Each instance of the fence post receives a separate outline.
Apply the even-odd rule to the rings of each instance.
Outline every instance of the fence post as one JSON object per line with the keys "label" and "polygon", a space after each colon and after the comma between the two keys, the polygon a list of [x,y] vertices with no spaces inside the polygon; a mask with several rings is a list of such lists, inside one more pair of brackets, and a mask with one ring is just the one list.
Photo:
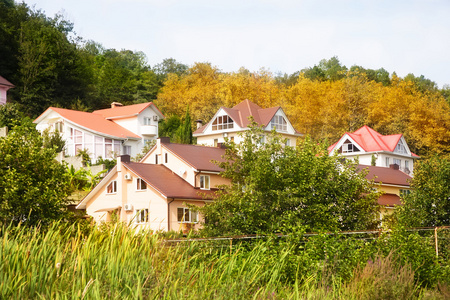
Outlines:
{"label": "fence post", "polygon": [[438,242],[437,231],[438,227],[435,227],[434,232],[435,230],[435,244],[436,256],[438,259]]}

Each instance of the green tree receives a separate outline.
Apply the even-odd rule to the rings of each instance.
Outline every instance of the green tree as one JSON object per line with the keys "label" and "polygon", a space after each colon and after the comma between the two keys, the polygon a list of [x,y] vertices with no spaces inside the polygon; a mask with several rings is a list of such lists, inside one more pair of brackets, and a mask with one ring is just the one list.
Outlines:
{"label": "green tree", "polygon": [[53,220],[60,219],[66,216],[66,200],[70,189],[65,166],[55,161],[55,148],[43,148],[43,139],[32,123],[28,121],[20,126],[14,127],[6,137],[0,139],[0,175],[1,179],[0,184],[0,223],[21,222],[31,225],[39,223],[45,224]]}
{"label": "green tree", "polygon": [[174,114],[160,121],[158,125],[159,125],[158,130],[158,135],[161,137],[169,137],[173,139],[177,130],[180,126],[181,124],[181,120],[179,116]]}
{"label": "green tree", "polygon": [[352,230],[374,228],[378,206],[376,200],[379,194],[373,190],[373,184],[365,180],[364,173],[357,173],[353,164],[328,155],[325,149],[307,139],[295,148],[285,147],[282,139],[275,132],[266,137],[267,143],[260,144],[263,131],[254,125],[251,130],[246,131],[240,144],[229,143],[224,162],[218,164],[224,169],[222,176],[231,180],[231,186],[224,186],[214,202],[200,209],[206,220],[204,230],[207,235],[240,234],[247,234],[277,232],[287,232],[291,228],[300,226],[310,230]]}
{"label": "green tree", "polygon": [[24,116],[18,104],[14,103],[7,103],[4,105],[0,105],[0,127],[6,127],[10,130],[16,125],[20,124],[21,123]]}
{"label": "green tree", "polygon": [[191,119],[189,111],[189,106],[187,106],[186,112],[183,124],[182,125],[180,128],[180,142],[184,144],[192,144],[193,140],[192,132],[192,128]]}
{"label": "green tree", "polygon": [[423,161],[417,162],[414,167],[414,176],[411,182],[412,192],[404,196],[404,205],[398,208],[397,213],[401,223],[409,227],[450,226],[450,156],[445,156],[434,156]]}

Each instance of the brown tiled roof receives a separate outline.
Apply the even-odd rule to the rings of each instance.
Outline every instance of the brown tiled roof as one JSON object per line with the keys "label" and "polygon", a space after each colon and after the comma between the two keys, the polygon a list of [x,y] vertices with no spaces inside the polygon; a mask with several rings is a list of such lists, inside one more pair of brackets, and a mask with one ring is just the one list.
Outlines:
{"label": "brown tiled roof", "polygon": [[225,161],[222,157],[225,153],[226,150],[223,148],[215,147],[211,147],[196,145],[179,144],[171,143],[162,143],[161,145],[197,170],[202,171],[221,172],[223,170],[211,161]]}
{"label": "brown tiled roof", "polygon": [[141,178],[147,183],[167,198],[188,199],[202,200],[203,199],[214,199],[214,190],[202,190],[198,188],[195,188],[188,183],[169,169],[163,165],[148,164],[142,163],[128,162],[130,163],[124,163],[124,166]]}
{"label": "brown tiled roof", "polygon": [[148,103],[144,103],[124,106],[117,106],[113,108],[111,108],[99,110],[94,111],[93,114],[97,114],[102,116],[107,119],[132,116],[136,115],[140,113],[145,109],[150,106],[154,106],[159,113],[163,116],[163,115],[155,105],[151,102],[146,102]]}
{"label": "brown tiled roof", "polygon": [[395,205],[402,205],[402,203],[399,196],[395,194],[386,193],[379,197],[377,201],[379,205],[389,206],[392,207]]}
{"label": "brown tiled roof", "polygon": [[368,168],[368,173],[366,176],[367,179],[370,180],[374,179],[375,182],[385,184],[398,185],[402,186],[409,187],[412,177],[399,170],[396,170],[392,168],[384,167],[373,166],[361,165],[356,166],[359,170]]}
{"label": "brown tiled roof", "polygon": [[[248,127],[250,123],[248,117],[252,116],[255,122],[263,126],[267,126],[275,114],[280,108],[280,106],[273,107],[264,109],[247,99],[231,108],[221,107],[233,120],[234,122],[242,128]],[[194,134],[202,133],[206,129],[206,125],[213,121],[212,119],[210,122],[195,131]]]}
{"label": "brown tiled roof", "polygon": [[0,76],[0,85],[11,87],[14,87],[14,85],[4,78],[5,77]]}
{"label": "brown tiled roof", "polygon": [[80,126],[93,131],[114,137],[117,137],[121,139],[131,138],[135,139],[139,139],[140,137],[132,132],[117,124],[111,121],[107,120],[102,116],[98,114],[91,113],[72,110],[60,108],[50,107],[34,121],[36,123],[42,117],[47,114],[52,110],[59,114],[60,116],[69,121]]}

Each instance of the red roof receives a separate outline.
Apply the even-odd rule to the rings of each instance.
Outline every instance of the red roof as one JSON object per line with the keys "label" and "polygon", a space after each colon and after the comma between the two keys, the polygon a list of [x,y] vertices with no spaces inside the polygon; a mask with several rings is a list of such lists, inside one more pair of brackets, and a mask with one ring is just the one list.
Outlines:
{"label": "red roof", "polygon": [[11,87],[14,87],[14,85],[4,78],[5,77],[0,76],[0,85]]}
{"label": "red roof", "polygon": [[[388,135],[384,136],[366,125],[365,125],[352,133],[346,132],[347,135],[351,138],[366,152],[372,152],[383,151],[394,152],[395,148],[399,142],[403,134]],[[339,141],[342,139],[342,136],[340,140],[329,147],[328,148],[329,152],[331,152]],[[416,154],[412,153],[411,152],[412,156],[418,157]]]}
{"label": "red roof", "polygon": [[147,108],[147,107],[154,106],[159,113],[164,117],[163,115],[155,105],[151,102],[146,102],[148,103],[144,103],[124,106],[116,106],[112,108],[105,109],[99,110],[94,111],[93,114],[97,114],[102,116],[107,119],[111,119],[121,117],[125,117],[137,115]]}
{"label": "red roof", "polygon": [[52,111],[56,112],[62,117],[67,120],[73,123],[92,131],[115,137],[122,139],[130,138],[139,139],[141,138],[132,132],[117,124],[104,118],[102,115],[90,113],[60,108],[50,107],[34,121],[36,123],[40,119]]}
{"label": "red roof", "polygon": [[202,190],[198,188],[195,188],[188,183],[169,169],[163,165],[150,164],[129,162],[130,163],[124,163],[124,166],[140,177],[148,184],[165,196],[166,198],[189,199],[196,199],[200,200],[205,199],[213,199],[215,190]]}
{"label": "red roof", "polygon": [[401,171],[393,168],[381,167],[376,166],[358,165],[357,167],[359,170],[368,168],[369,173],[365,176],[369,180],[373,180],[377,183],[405,186],[409,188],[412,177]]}
{"label": "red roof", "polygon": [[399,196],[395,194],[393,194],[387,193],[380,196],[377,201],[379,205],[382,205],[392,207],[398,205],[403,205]]}
{"label": "red roof", "polygon": [[202,171],[220,172],[224,170],[219,167],[211,161],[225,161],[222,157],[225,153],[226,150],[223,148],[215,147],[211,147],[196,145],[181,144],[169,143],[162,143],[161,145],[197,170]]}
{"label": "red roof", "polygon": [[[277,111],[281,108],[280,106],[264,109],[247,99],[231,108],[221,107],[233,120],[237,124],[242,128],[248,127],[250,123],[248,117],[252,116],[255,122],[263,126],[267,126]],[[194,134],[202,133],[206,128],[206,124],[195,131]]]}

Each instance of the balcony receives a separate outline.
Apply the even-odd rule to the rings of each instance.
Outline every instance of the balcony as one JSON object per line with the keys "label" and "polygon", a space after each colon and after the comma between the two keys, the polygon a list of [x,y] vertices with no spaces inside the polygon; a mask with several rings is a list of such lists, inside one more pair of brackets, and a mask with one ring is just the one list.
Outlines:
{"label": "balcony", "polygon": [[158,132],[158,127],[155,125],[142,125],[140,131],[143,136],[157,136]]}

